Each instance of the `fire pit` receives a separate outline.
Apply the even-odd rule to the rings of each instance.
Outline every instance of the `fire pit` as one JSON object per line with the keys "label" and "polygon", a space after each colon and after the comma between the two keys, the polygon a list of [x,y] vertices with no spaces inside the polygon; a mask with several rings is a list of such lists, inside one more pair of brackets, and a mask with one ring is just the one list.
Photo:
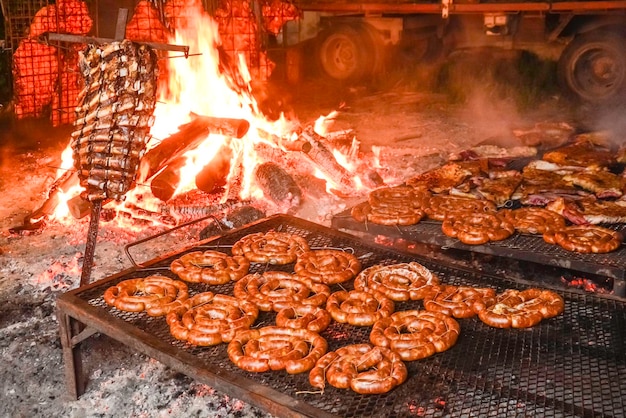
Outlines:
{"label": "fire pit", "polygon": [[[426,257],[368,243],[356,237],[306,221],[284,215],[276,215],[209,240],[203,241],[178,253],[160,258],[65,294],[58,299],[58,317],[61,325],[68,389],[75,397],[80,395],[85,383],[79,361],[80,343],[95,332],[102,333],[152,357],[181,372],[280,416],[436,416],[483,415],[508,417],[514,415],[556,416],[573,415],[587,416],[620,414],[624,409],[623,401],[626,390],[623,324],[626,320],[626,303],[610,297],[599,297],[558,290],[565,300],[565,312],[532,328],[523,330],[490,328],[476,319],[460,320],[461,334],[456,345],[449,350],[424,360],[408,362],[409,379],[403,384],[385,395],[362,395],[329,387],[322,393],[313,391],[305,374],[291,376],[283,372],[249,373],[236,368],[228,359],[225,344],[207,348],[199,348],[173,339],[163,318],[148,317],[144,314],[125,313],[109,307],[102,299],[104,289],[129,277],[143,277],[155,273],[170,275],[168,267],[175,258],[188,251],[213,248],[226,252],[233,243],[247,234],[272,230],[292,233],[304,237],[312,248],[334,247],[351,248],[366,268],[374,264],[418,261],[438,275],[442,282],[457,285],[523,289],[528,286],[510,279],[483,274],[433,261]],[[334,323],[320,335],[328,340],[330,350],[349,344],[367,341],[369,329]],[[397,310],[420,308],[421,301],[398,303]],[[274,313],[264,313],[257,319],[261,326],[271,324]],[[211,287],[214,292],[231,294],[233,284]],[[208,290],[202,285],[192,285],[192,293]],[[267,266],[255,265],[252,271],[263,271]],[[292,266],[287,264],[281,270],[289,270]]]}

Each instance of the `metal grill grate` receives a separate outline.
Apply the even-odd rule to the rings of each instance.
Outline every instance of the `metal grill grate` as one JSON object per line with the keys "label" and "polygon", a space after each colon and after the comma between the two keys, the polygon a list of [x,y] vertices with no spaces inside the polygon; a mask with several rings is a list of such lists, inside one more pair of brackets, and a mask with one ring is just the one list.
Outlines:
{"label": "metal grill grate", "polygon": [[[446,248],[462,250],[505,257],[568,269],[576,271],[608,277],[614,279],[614,293],[619,296],[624,297],[626,274],[626,247],[622,247],[616,251],[604,254],[586,254],[567,251],[558,246],[546,243],[541,236],[521,234],[517,233],[507,239],[482,245],[467,245],[454,238],[447,237],[442,231],[440,222],[432,221],[423,221],[415,225],[407,226],[387,226],[357,222],[350,214],[350,209],[334,216],[332,220],[333,228],[364,232],[374,235],[382,235],[387,237],[400,238],[421,243],[432,244]],[[602,225],[621,232],[625,225]]]}
{"label": "metal grill grate", "polygon": [[[208,348],[197,348],[173,339],[163,318],[153,318],[143,314],[126,313],[107,306],[101,297],[105,289],[122,280],[157,273],[175,277],[166,267],[181,253],[151,263],[148,267],[103,280],[85,289],[78,289],[69,293],[97,308],[99,318],[115,327],[114,318],[118,318],[149,335],[165,342],[175,351],[190,353],[195,361],[187,367],[219,372],[218,384],[232,376],[249,383],[251,394],[258,385],[294,400],[293,413],[313,416],[332,415],[347,417],[379,416],[396,417],[427,416],[495,416],[500,417],[523,416],[558,417],[569,416],[618,416],[623,414],[626,392],[626,354],[624,348],[626,326],[626,303],[616,300],[560,291],[566,302],[564,314],[526,330],[511,330],[491,328],[475,318],[460,320],[461,334],[456,345],[447,351],[426,359],[407,363],[409,379],[388,394],[366,396],[328,386],[324,393],[312,392],[307,373],[291,376],[284,372],[250,373],[238,369],[228,359],[225,344]],[[228,253],[232,244],[241,237],[250,233],[272,230],[294,233],[306,238],[312,247],[329,247],[352,248],[365,268],[374,264],[418,261],[437,274],[444,283],[459,285],[490,286],[500,291],[506,288],[524,288],[521,284],[503,278],[480,275],[474,272],[435,263],[419,256],[400,253],[393,249],[367,244],[357,238],[291,217],[276,216],[199,245],[187,251],[218,247]],[[368,341],[370,328],[334,323],[321,335],[328,340],[330,350],[349,344]],[[233,285],[210,286],[190,284],[192,293],[209,290],[229,294]],[[255,326],[271,325],[274,319],[274,313],[262,313]],[[421,302],[397,303],[396,310],[422,308]],[[252,272],[265,271],[266,265],[253,264]],[[121,330],[104,332],[119,340]],[[311,408],[305,413],[296,402]],[[280,268],[291,272],[293,264]]]}

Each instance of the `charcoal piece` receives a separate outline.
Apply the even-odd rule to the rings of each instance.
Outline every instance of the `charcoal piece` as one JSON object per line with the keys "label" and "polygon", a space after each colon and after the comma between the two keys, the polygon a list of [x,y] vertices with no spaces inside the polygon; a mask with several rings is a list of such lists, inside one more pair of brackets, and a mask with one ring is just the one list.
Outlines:
{"label": "charcoal piece", "polygon": [[243,206],[234,210],[226,216],[224,223],[228,226],[232,228],[237,228],[263,218],[267,215],[264,212],[252,206]]}
{"label": "charcoal piece", "polygon": [[286,206],[292,210],[300,205],[302,198],[302,192],[292,177],[286,171],[276,164],[271,162],[267,162],[255,167],[254,176],[257,184],[263,192],[265,197],[272,201],[276,204],[282,206]]}
{"label": "charcoal piece", "polygon": [[211,223],[203,229],[201,231],[199,235],[200,240],[204,240],[212,237],[220,235],[226,231],[228,231],[230,228],[223,224],[223,223],[213,219]]}
{"label": "charcoal piece", "polygon": [[267,215],[264,212],[252,206],[246,205],[235,209],[231,212],[221,221],[214,220],[199,233],[200,240],[202,240],[219,235],[231,229],[237,228],[263,218]]}

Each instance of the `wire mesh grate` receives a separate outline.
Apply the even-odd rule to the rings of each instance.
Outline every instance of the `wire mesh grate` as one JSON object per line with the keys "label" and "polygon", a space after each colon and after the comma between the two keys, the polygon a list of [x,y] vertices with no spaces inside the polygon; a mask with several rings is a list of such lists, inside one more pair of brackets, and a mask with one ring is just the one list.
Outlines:
{"label": "wire mesh grate", "polygon": [[[624,246],[613,252],[602,254],[570,252],[556,245],[546,243],[540,235],[529,235],[517,233],[504,240],[492,242],[482,245],[465,245],[455,238],[448,237],[441,231],[441,222],[431,221],[423,221],[415,225],[405,226],[387,226],[357,222],[350,214],[350,209],[334,216],[332,220],[332,228],[355,231],[397,239],[402,239],[415,242],[435,245],[444,248],[491,255],[552,266],[613,279],[613,288],[621,290],[625,286],[626,274],[626,247]],[[612,229],[622,232],[626,227],[622,225],[603,225]],[[615,293],[621,297],[626,296]]]}
{"label": "wire mesh grate", "polygon": [[12,66],[13,82],[13,98],[12,102],[14,113],[18,119],[50,117],[54,126],[72,122],[74,118],[74,109],[76,105],[76,98],[80,90],[78,66],[78,48],[74,46],[66,47],[52,46],[40,41],[40,36],[48,32],[86,35],[92,30],[93,22],[89,8],[94,8],[97,1],[65,0],[48,1],[40,0],[27,0],[13,1],[6,2],[6,44],[13,52]]}
{"label": "wire mesh grate", "polygon": [[[182,254],[176,254],[150,264],[150,269],[133,271],[112,279],[104,279],[101,284],[77,293],[78,297],[101,309],[103,317],[117,317],[191,355],[198,360],[192,367],[226,371],[275,390],[326,413],[346,417],[378,416],[397,417],[424,416],[494,416],[498,417],[527,416],[557,417],[568,416],[616,416],[623,413],[626,390],[626,355],[624,351],[626,314],[626,305],[620,301],[558,290],[566,302],[564,313],[529,329],[498,329],[489,327],[476,318],[458,320],[462,330],[456,345],[447,351],[425,359],[406,363],[409,373],[409,380],[388,393],[381,395],[362,395],[328,386],[322,394],[309,386],[307,374],[289,375],[284,372],[252,373],[242,371],[229,361],[225,343],[214,347],[196,347],[172,339],[164,319],[121,312],[107,306],[101,298],[105,289],[121,280],[153,274],[158,267],[164,269],[158,273],[176,278],[168,269],[169,264]],[[374,264],[417,261],[433,271],[444,283],[494,288],[499,291],[509,288],[524,288],[528,286],[510,279],[485,275],[432,261],[423,257],[369,244],[357,238],[293,218],[278,216],[227,234],[189,251],[218,246],[227,253],[235,241],[247,234],[275,230],[293,233],[305,237],[312,246],[350,247],[361,260],[364,268]],[[334,322],[321,335],[328,341],[330,350],[349,344],[369,341],[369,327],[358,327]],[[208,290],[218,293],[232,294],[233,284],[215,286],[190,284],[191,294]],[[262,313],[255,326],[271,325],[274,320],[274,313]],[[420,301],[398,303],[396,310],[423,308]],[[269,266],[253,264],[252,272],[263,272]],[[292,264],[280,267],[291,272]]]}

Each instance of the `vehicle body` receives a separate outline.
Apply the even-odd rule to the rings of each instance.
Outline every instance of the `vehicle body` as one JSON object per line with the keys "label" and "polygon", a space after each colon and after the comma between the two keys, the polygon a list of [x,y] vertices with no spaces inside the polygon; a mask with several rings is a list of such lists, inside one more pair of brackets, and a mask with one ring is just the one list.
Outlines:
{"label": "vehicle body", "polygon": [[558,77],[566,92],[583,101],[597,103],[611,102],[622,97],[626,87],[626,1],[606,1],[508,2],[493,0],[486,2],[442,0],[438,2],[424,2],[399,0],[354,2],[342,0],[294,0],[304,17],[299,21],[286,25],[286,44],[293,45],[314,37],[316,60],[323,73],[334,80],[357,81],[373,75],[382,70],[390,53],[410,54],[417,59],[425,59],[437,53],[447,53],[464,48],[493,47],[530,51],[542,58],[558,61]]}

